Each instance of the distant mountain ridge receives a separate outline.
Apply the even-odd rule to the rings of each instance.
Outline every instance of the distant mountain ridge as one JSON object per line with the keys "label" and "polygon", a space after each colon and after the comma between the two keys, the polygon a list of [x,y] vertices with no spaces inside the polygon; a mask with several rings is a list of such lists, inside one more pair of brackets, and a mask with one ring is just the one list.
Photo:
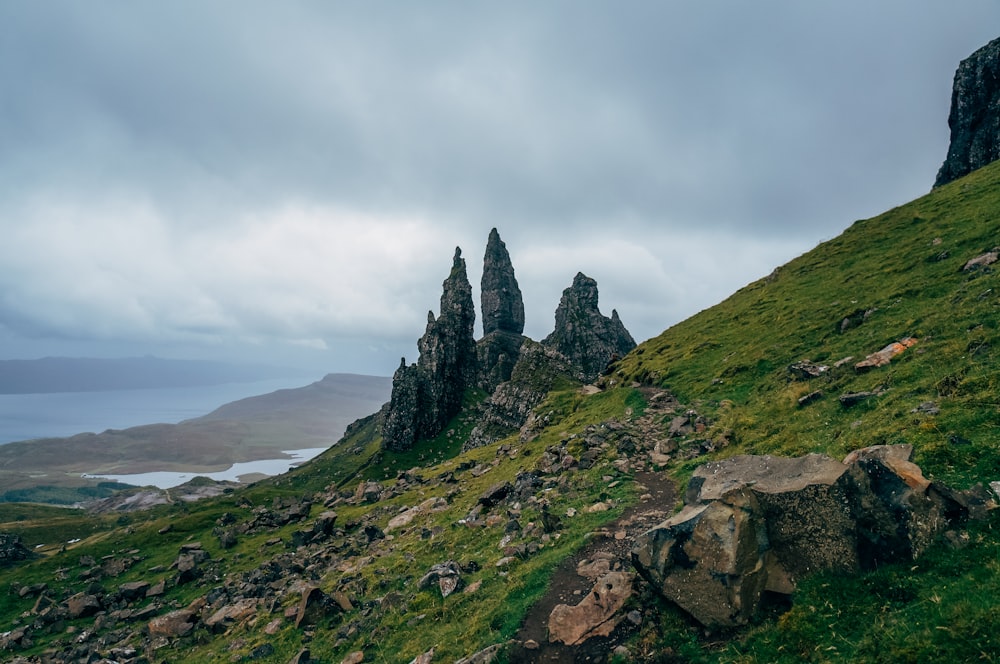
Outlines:
{"label": "distant mountain ridge", "polygon": [[101,391],[204,386],[236,382],[245,382],[304,375],[306,370],[261,364],[241,364],[217,361],[164,359],[151,356],[111,359],[52,357],[29,360],[0,360],[0,394],[16,394]]}

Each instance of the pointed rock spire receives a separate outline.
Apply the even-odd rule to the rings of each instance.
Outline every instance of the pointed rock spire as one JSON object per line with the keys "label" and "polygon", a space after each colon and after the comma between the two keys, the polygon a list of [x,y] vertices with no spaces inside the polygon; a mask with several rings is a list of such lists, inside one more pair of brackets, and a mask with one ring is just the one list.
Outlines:
{"label": "pointed rock spire", "polygon": [[578,272],[569,288],[565,289],[555,314],[555,330],[541,342],[544,346],[553,348],[564,355],[580,369],[583,379],[588,381],[596,379],[612,360],[625,354],[635,347],[635,342],[614,310],[610,319],[601,314],[598,307],[598,292],[596,280]]}
{"label": "pointed rock spire", "polygon": [[493,228],[490,232],[484,258],[484,265],[481,284],[481,306],[484,336],[496,331],[502,331],[523,334],[525,319],[522,295],[516,279],[509,254],[504,243],[500,238],[497,229]]}
{"label": "pointed rock spire", "polygon": [[460,248],[456,248],[451,272],[444,282],[438,318],[429,311],[426,331],[418,342],[419,356],[417,364],[406,366],[405,359],[394,375],[392,393],[383,428],[383,444],[387,449],[406,450],[416,441],[436,436],[454,415],[460,411],[465,390],[476,382],[477,359],[474,335],[475,313],[471,287]]}

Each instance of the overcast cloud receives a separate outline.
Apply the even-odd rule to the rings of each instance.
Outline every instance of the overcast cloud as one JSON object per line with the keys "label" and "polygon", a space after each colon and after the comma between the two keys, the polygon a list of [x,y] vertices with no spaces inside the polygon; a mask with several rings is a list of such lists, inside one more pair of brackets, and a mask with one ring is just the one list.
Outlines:
{"label": "overcast cloud", "polygon": [[4,2],[0,13],[0,359],[63,355],[215,357],[306,363],[327,370],[390,374],[403,354],[413,361],[429,308],[435,310],[455,245],[462,247],[476,289],[488,230],[495,225],[508,246],[526,302],[528,335],[540,338],[552,330],[554,306],[578,270],[598,280],[603,312],[616,308],[636,339],[648,339],[852,224],[927,192],[947,150],[951,80],[959,61],[1000,33],[1000,4],[990,0],[957,3],[867,2],[566,2],[385,2]]}

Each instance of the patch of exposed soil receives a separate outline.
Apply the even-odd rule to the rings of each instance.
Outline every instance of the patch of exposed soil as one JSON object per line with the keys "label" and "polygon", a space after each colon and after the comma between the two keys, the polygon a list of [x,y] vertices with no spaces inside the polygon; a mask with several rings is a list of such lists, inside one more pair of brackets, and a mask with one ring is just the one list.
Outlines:
{"label": "patch of exposed soil", "polygon": [[[548,642],[547,634],[548,619],[554,607],[559,604],[576,605],[591,590],[594,582],[577,573],[579,563],[606,555],[613,559],[612,565],[621,569],[631,569],[630,558],[633,538],[667,518],[678,500],[677,488],[665,473],[642,472],[636,474],[635,478],[645,499],[628,509],[616,520],[594,535],[593,539],[575,554],[562,562],[553,575],[546,593],[529,611],[509,653],[510,661],[517,664],[526,663],[566,664],[605,661],[607,656],[628,634],[634,626],[626,620],[608,637],[594,637],[575,647]],[[532,641],[538,644],[537,648],[524,646]]]}

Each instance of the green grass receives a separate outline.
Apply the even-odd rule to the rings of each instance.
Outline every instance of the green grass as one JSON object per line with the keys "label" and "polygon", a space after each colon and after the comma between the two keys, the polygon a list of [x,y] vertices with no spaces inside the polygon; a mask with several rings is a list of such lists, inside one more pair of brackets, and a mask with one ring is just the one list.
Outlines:
{"label": "green grass", "polygon": [[[819,451],[836,457],[866,445],[909,442],[926,476],[959,488],[1000,479],[1000,266],[962,273],[965,261],[1000,244],[1000,167],[998,163],[873,219],[863,221],[709,309],[637,347],[603,381],[617,385],[590,397],[569,382],[559,382],[535,412],[548,423],[526,444],[514,437],[462,454],[482,394],[470,394],[465,409],[439,437],[400,454],[381,451],[377,417],[359,422],[343,441],[301,468],[228,495],[187,505],[161,507],[140,515],[93,519],[32,506],[0,507],[0,522],[32,543],[78,533],[83,540],[40,561],[0,572],[0,584],[50,582],[64,569],[58,592],[79,592],[80,555],[99,558],[138,548],[143,561],[105,586],[148,577],[149,567],[170,565],[182,543],[199,539],[229,576],[249,571],[289,548],[297,524],[239,538],[236,546],[224,551],[211,531],[227,511],[243,521],[278,497],[323,497],[352,490],[363,478],[393,486],[397,473],[415,468],[423,480],[374,505],[337,505],[338,522],[352,537],[366,518],[383,528],[397,512],[437,496],[450,501],[446,511],[424,515],[374,548],[363,564],[346,571],[342,564],[361,559],[345,550],[331,551],[316,580],[324,590],[349,592],[356,611],[332,617],[308,638],[287,624],[270,637],[261,628],[298,599],[289,593],[253,627],[240,627],[220,639],[201,630],[191,639],[157,651],[157,661],[228,662],[267,642],[276,650],[261,662],[286,662],[307,642],[316,657],[335,662],[352,650],[365,650],[367,662],[405,662],[435,646],[440,661],[451,661],[513,636],[529,607],[542,595],[556,565],[637,498],[629,475],[611,489],[602,478],[611,473],[612,449],[589,470],[570,473],[566,482],[539,493],[554,513],[581,512],[534,554],[499,569],[503,524],[472,529],[459,523],[489,487],[533,468],[548,445],[563,445],[578,454],[587,427],[611,419],[639,418],[647,411],[643,393],[631,383],[667,389],[710,421],[701,438],[730,442],[712,455],[677,463],[666,470],[683,485],[695,467],[712,458],[741,453],[793,455]],[[676,656],[694,662],[907,661],[998,661],[1000,636],[993,628],[996,596],[1000,593],[1000,523],[994,518],[971,527],[966,548],[937,545],[916,563],[887,566],[855,577],[815,576],[801,582],[788,613],[766,612],[747,630],[707,635],[674,607],[650,597],[645,622],[629,646],[649,662]],[[435,589],[419,590],[416,583],[433,564],[451,559],[466,567],[465,583],[481,582],[478,592],[441,598]],[[885,367],[857,374],[852,363],[907,335],[920,341]],[[0,632],[32,607],[33,600],[0,591]],[[822,377],[794,381],[786,366],[804,358],[832,367]],[[207,590],[193,585],[173,590],[167,600],[180,607]],[[848,409],[839,404],[839,394],[875,390],[879,395]],[[541,507],[534,502],[521,505],[521,524],[539,520]],[[589,515],[582,509],[600,499],[614,503],[614,510]],[[66,635],[44,635],[28,654],[37,654]],[[930,400],[941,410],[936,416],[912,411]],[[796,400],[818,389],[823,397],[803,407]],[[434,479],[451,471],[460,483],[434,485]],[[71,625],[79,631],[92,628],[93,618]],[[513,455],[496,455],[500,444],[511,446]],[[849,355],[855,359],[838,368],[833,365]],[[469,467],[490,470],[475,478]]]}

